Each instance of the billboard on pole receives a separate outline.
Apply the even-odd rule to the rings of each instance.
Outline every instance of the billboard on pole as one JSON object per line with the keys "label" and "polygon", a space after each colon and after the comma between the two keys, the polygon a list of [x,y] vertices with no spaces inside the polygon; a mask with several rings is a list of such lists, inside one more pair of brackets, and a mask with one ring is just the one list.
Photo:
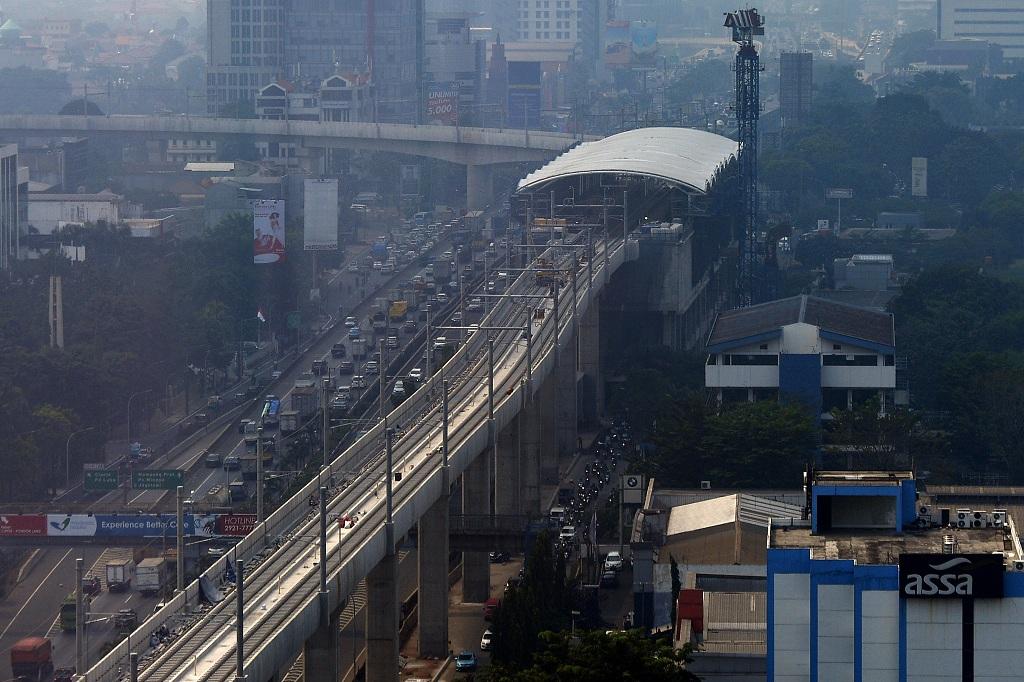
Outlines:
{"label": "billboard on pole", "polygon": [[305,179],[304,184],[304,250],[338,250],[338,179]]}
{"label": "billboard on pole", "polygon": [[447,83],[434,83],[429,86],[426,107],[426,118],[428,124],[449,126],[458,125],[459,83],[454,81]]}
{"label": "billboard on pole", "polygon": [[915,197],[927,197],[927,157],[912,157],[912,173],[911,177],[912,183],[911,194]]}
{"label": "billboard on pole", "polygon": [[285,252],[285,202],[281,200],[258,200],[253,202],[254,258],[254,263],[273,263],[283,261]]}
{"label": "billboard on pole", "polygon": [[46,536],[47,518],[45,514],[30,514],[28,515],[0,515],[0,537]]}

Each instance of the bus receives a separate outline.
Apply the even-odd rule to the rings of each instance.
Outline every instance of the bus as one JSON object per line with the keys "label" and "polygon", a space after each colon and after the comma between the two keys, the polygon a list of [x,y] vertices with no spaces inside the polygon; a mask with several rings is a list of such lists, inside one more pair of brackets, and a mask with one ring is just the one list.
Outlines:
{"label": "bus", "polygon": [[77,605],[76,594],[73,592],[65,597],[61,605],[59,613],[59,622],[62,631],[69,632],[74,632],[76,629],[76,621]]}
{"label": "bus", "polygon": [[281,408],[280,400],[275,395],[268,395],[264,406],[263,427],[266,429],[274,429],[278,427]]}

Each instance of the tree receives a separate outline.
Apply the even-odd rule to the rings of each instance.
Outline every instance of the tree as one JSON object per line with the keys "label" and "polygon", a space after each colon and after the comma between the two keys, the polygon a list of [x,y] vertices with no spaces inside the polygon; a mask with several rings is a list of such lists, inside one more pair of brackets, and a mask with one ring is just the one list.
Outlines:
{"label": "tree", "polygon": [[569,632],[541,632],[537,644],[540,650],[533,656],[532,663],[521,668],[497,665],[482,674],[487,682],[604,682],[612,680],[626,682],[697,682],[700,678],[685,669],[691,650],[689,645],[677,650],[665,641],[646,638],[638,631],[606,633],[598,631],[584,631],[574,639]]}

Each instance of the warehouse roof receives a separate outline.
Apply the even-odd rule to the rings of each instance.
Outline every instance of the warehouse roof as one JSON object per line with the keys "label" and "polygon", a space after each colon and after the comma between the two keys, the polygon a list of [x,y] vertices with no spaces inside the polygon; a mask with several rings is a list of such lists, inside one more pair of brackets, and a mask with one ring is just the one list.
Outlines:
{"label": "warehouse roof", "polygon": [[582,143],[566,152],[520,181],[518,189],[536,188],[553,180],[594,173],[622,173],[658,178],[680,186],[690,192],[704,194],[708,192],[722,170],[737,154],[737,142],[719,135],[695,129],[670,127],[653,127],[630,130],[595,141]]}
{"label": "warehouse roof", "polygon": [[782,326],[798,323],[805,323],[819,327],[821,331],[888,347],[895,348],[895,338],[892,314],[807,295],[802,295],[720,313],[714,324],[708,342],[709,349],[752,337],[779,331]]}

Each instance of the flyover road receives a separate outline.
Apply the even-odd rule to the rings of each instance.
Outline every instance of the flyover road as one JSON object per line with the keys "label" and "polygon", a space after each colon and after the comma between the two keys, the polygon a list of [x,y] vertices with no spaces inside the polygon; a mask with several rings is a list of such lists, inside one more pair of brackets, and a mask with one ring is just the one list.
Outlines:
{"label": "flyover road", "polygon": [[[270,642],[282,636],[288,641],[304,640],[319,618],[318,593],[317,514],[301,507],[310,493],[305,489],[235,549],[242,556],[248,556],[244,625],[247,658],[246,671],[254,679],[268,679],[284,661],[277,661]],[[162,623],[174,624],[180,636],[158,652],[146,651],[137,633],[88,672],[88,680],[119,679],[126,675],[127,650],[144,650],[142,680],[226,680],[234,676],[234,599],[228,598],[213,606],[199,605],[194,584],[189,595],[181,595],[140,630]],[[327,540],[332,607],[340,603],[385,553],[383,429],[375,427],[332,463],[331,473],[351,472],[331,494],[329,514],[350,513],[359,519],[352,529],[333,528]],[[395,444],[394,469],[404,474],[395,487],[396,536],[403,534],[415,522],[417,513],[441,493],[441,417],[436,390],[431,398],[424,387],[392,414],[405,424]],[[445,366],[440,374],[452,382],[450,397],[452,475],[458,475],[487,442],[488,413],[487,358],[485,334],[477,334]],[[495,416],[509,421],[526,391],[527,346],[520,328],[491,333],[495,341]],[[534,305],[544,314],[530,320],[534,354],[532,368],[549,372],[554,360],[553,302],[548,298]],[[522,326],[530,311],[505,298],[485,319],[486,326]],[[577,302],[589,305],[591,290],[584,275],[576,301],[564,295],[559,298],[559,343],[569,339],[570,314]],[[609,266],[603,243],[597,243],[593,260],[596,285]],[[513,286],[514,293],[536,296],[548,293],[524,275]],[[206,575],[217,580],[227,558],[210,568]],[[614,258],[617,266],[625,256],[619,242]],[[191,615],[183,614],[186,599],[195,604]],[[568,268],[568,257],[555,258],[562,268]],[[271,542],[259,552],[265,536]]]}

